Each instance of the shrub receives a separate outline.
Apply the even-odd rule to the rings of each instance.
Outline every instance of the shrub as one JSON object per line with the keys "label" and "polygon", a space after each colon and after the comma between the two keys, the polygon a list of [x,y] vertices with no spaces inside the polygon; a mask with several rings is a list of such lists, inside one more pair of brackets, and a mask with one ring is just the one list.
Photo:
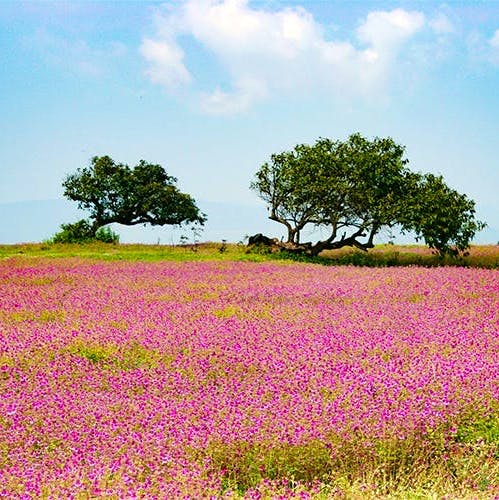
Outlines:
{"label": "shrub", "polygon": [[74,223],[61,224],[61,231],[54,235],[51,241],[54,243],[82,243],[90,241],[94,239],[93,231],[90,224],[87,220],[83,219]]}
{"label": "shrub", "polygon": [[93,241],[100,241],[106,243],[112,243],[114,244],[119,242],[119,235],[111,230],[109,227],[100,227],[94,235],[92,227],[88,220],[84,219],[74,223],[61,224],[61,231],[54,235],[54,236],[50,241],[53,243],[85,243]]}
{"label": "shrub", "polygon": [[119,235],[113,231],[112,230],[111,228],[107,227],[100,227],[96,233],[95,238],[97,240],[106,243],[110,243],[114,244],[119,243]]}

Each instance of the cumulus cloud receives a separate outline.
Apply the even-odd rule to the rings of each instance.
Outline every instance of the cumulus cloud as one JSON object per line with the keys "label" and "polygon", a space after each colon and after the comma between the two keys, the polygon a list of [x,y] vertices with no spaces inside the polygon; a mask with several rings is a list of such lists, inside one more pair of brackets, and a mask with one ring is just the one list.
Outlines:
{"label": "cumulus cloud", "polygon": [[154,83],[162,84],[169,89],[173,88],[191,81],[191,75],[184,65],[183,61],[184,55],[183,51],[174,43],[158,40],[154,40],[146,38],[141,45],[140,52],[149,64],[149,68],[146,73]]}
{"label": "cumulus cloud", "polygon": [[148,65],[147,74],[152,81],[169,89],[192,82],[197,78],[192,68],[188,69],[188,62],[180,43],[191,37],[213,56],[230,81],[230,88],[217,87],[200,93],[200,105],[205,112],[227,114],[243,112],[256,103],[274,94],[284,92],[325,90],[336,95],[376,97],[383,91],[404,45],[424,27],[425,19],[422,13],[397,9],[387,12],[371,12],[359,25],[351,40],[328,40],[324,34],[324,28],[304,7],[287,7],[273,11],[250,6],[248,0],[185,0],[184,2],[171,4],[158,11],[156,20],[157,30],[156,36],[143,39],[140,50]]}
{"label": "cumulus cloud", "polygon": [[396,9],[389,12],[379,11],[369,13],[364,23],[359,27],[357,31],[359,39],[371,45],[375,48],[388,50],[398,48],[402,42],[408,39],[423,27],[424,23],[424,14],[417,12],[409,12],[402,9]]}

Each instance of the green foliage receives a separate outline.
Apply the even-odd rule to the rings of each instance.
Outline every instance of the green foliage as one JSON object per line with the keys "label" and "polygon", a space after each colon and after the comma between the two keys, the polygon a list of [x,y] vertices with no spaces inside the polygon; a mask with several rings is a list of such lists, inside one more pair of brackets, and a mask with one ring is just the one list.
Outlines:
{"label": "green foliage", "polygon": [[300,445],[292,445],[284,443],[278,446],[272,446],[261,443],[254,443],[239,441],[231,444],[219,443],[211,443],[206,450],[206,454],[209,458],[213,468],[224,472],[223,486],[227,490],[236,491],[240,494],[244,494],[249,488],[253,488],[264,480],[284,480],[290,482],[300,482],[306,485],[321,479],[326,480],[330,474],[333,464],[330,451],[327,446],[319,441],[313,441]]}
{"label": "green foliage", "polygon": [[126,225],[146,224],[157,225],[180,225],[184,223],[203,224],[207,218],[201,213],[190,195],[180,192],[176,186],[177,179],[167,174],[161,165],[150,164],[142,160],[132,169],[128,165],[115,163],[109,156],[92,158],[90,166],[78,170],[73,174],[67,176],[63,183],[64,194],[68,199],[78,202],[79,208],[90,211],[91,228],[94,235],[100,227],[113,223],[118,223]]}
{"label": "green foliage", "polygon": [[[282,224],[287,228],[287,248],[317,256],[321,251],[351,246],[364,250],[374,247],[374,238],[382,228],[401,227],[403,231],[414,231],[418,237],[441,254],[458,254],[466,249],[477,231],[485,225],[475,219],[474,202],[447,187],[441,177],[411,172],[406,166],[408,160],[404,158],[404,147],[387,138],[366,139],[359,134],[353,134],[344,142],[321,138],[312,145],[299,144],[293,150],[272,155],[270,163],[264,163],[256,174],[251,186],[268,205],[270,219]],[[300,233],[307,226],[321,227],[327,231],[326,238],[314,244],[300,243]]]}
{"label": "green foliage", "polygon": [[168,361],[168,359],[155,350],[146,348],[140,344],[136,342],[120,346],[112,343],[101,344],[95,343],[88,343],[78,340],[69,345],[68,352],[75,356],[81,357],[102,368],[124,370],[133,370],[139,368],[155,368],[159,363]]}
{"label": "green foliage", "polygon": [[54,236],[50,241],[54,243],[85,243],[94,240],[94,234],[91,225],[87,220],[83,219],[74,223],[61,224],[61,231]]}
{"label": "green foliage", "polygon": [[499,458],[499,413],[492,413],[492,414],[476,418],[465,420],[458,426],[456,434],[456,441],[464,443],[477,443],[494,444],[497,446],[496,453],[496,458]]}
{"label": "green foliage", "polygon": [[417,239],[422,239],[431,248],[436,250],[441,256],[450,255],[457,255],[465,252],[475,234],[485,227],[484,223],[475,219],[475,205],[473,201],[444,184],[443,177],[427,174],[421,177],[414,193],[410,200],[409,208],[402,216],[403,226],[416,232]]}
{"label": "green foliage", "polygon": [[325,249],[340,248],[349,245],[365,249],[373,247],[373,238],[384,225],[390,227],[396,223],[400,206],[399,200],[406,195],[407,179],[411,173],[405,168],[404,149],[390,138],[370,141],[355,133],[345,142],[320,138],[313,146],[302,144],[296,146],[293,151],[272,155],[270,164],[266,163],[260,168],[251,186],[269,206],[270,219],[285,225],[288,231],[288,243],[300,244],[300,233],[308,224],[329,229],[329,236],[323,241],[311,246],[310,253],[316,254]]}
{"label": "green foliage", "polygon": [[113,231],[108,227],[100,227],[97,231],[95,235],[95,239],[104,243],[110,243],[115,244],[119,243],[119,235]]}
{"label": "green foliage", "polygon": [[87,220],[84,219],[74,223],[61,224],[61,231],[55,235],[49,242],[62,244],[67,243],[88,243],[94,241],[99,241],[105,243],[119,243],[119,235],[114,232],[108,227],[101,227],[94,233],[91,223]]}
{"label": "green foliage", "polygon": [[[429,493],[440,497],[449,492],[460,493],[459,498],[467,497],[464,492],[486,491],[490,493],[498,489],[497,434],[491,435],[491,428],[497,429],[497,421],[489,416],[485,421],[480,418],[469,421],[466,417],[455,435],[447,423],[426,432],[415,432],[405,437],[387,436],[376,438],[368,438],[359,433],[348,440],[339,436],[332,436],[326,440],[313,440],[299,444],[276,444],[241,441],[231,443],[219,442],[209,443],[205,450],[197,450],[197,457],[203,464],[208,459],[215,473],[223,474],[222,485],[223,493],[231,492],[243,496],[248,490],[264,483],[278,482],[292,488],[298,485],[310,486],[319,484],[324,492],[331,492],[324,498],[330,498],[344,492],[356,490],[361,496],[353,494],[352,498],[429,498]],[[461,429],[468,429],[464,438]]]}

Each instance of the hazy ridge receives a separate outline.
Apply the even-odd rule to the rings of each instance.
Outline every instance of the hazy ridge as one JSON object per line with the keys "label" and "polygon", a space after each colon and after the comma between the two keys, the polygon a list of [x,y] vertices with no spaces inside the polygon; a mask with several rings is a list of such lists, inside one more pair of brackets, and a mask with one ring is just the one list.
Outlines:
{"label": "hazy ridge", "polygon": [[[119,234],[121,243],[148,243],[177,244],[182,236],[186,236],[191,243],[196,237],[198,241],[220,241],[224,239],[230,242],[244,241],[245,236],[261,232],[270,236],[281,237],[284,233],[280,225],[268,220],[265,206],[259,204],[251,205],[198,201],[199,208],[208,215],[208,220],[203,230],[196,236],[188,228],[137,226],[128,227],[120,225],[113,225],[113,229]],[[85,217],[85,212],[78,210],[75,203],[62,199],[53,200],[35,200],[5,203],[0,203],[0,243],[9,244],[31,242],[40,242],[48,239],[56,233],[62,223],[73,222]],[[499,241],[499,228],[492,226],[482,231],[476,238],[475,243],[484,244],[490,243],[494,244]],[[478,216],[486,221],[497,219],[491,210],[491,214],[483,213]],[[413,242],[410,238],[397,237],[396,241],[400,243]],[[387,234],[382,233],[377,242],[387,242]],[[302,235],[307,239],[313,239],[320,233],[306,234]]]}

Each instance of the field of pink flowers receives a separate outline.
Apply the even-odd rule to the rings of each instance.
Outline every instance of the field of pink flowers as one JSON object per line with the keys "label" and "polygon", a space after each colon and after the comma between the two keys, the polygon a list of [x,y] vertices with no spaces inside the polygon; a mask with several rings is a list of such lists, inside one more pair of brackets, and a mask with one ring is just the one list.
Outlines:
{"label": "field of pink flowers", "polygon": [[397,267],[382,269],[273,263],[215,262],[150,263],[100,262],[78,259],[9,258],[0,262],[0,498],[90,498],[105,496],[136,498],[198,498],[245,495],[249,498],[334,496],[353,484],[373,494],[389,493],[390,488],[417,486],[432,491],[476,491],[491,497],[499,492],[497,481],[499,380],[499,271],[486,269]]}

